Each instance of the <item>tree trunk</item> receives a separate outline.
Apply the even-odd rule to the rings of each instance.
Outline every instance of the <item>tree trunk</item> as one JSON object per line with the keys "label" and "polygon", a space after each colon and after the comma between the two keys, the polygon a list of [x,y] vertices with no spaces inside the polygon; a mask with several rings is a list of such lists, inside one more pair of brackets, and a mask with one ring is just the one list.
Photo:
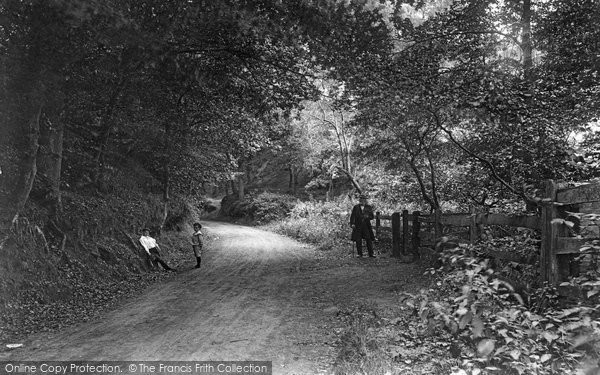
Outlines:
{"label": "tree trunk", "polygon": [[170,198],[170,170],[169,165],[165,165],[165,171],[163,187],[163,207],[161,217],[161,221],[159,225],[159,233],[162,233],[167,220],[168,214],[168,209]]}
{"label": "tree trunk", "polygon": [[113,127],[113,122],[111,121],[113,109],[115,104],[111,102],[105,114],[101,120],[101,124],[100,126],[101,130],[97,146],[97,151],[94,160],[93,172],[92,179],[93,183],[99,187],[103,184],[104,174],[103,175],[104,161],[104,154],[109,142],[110,137]]}
{"label": "tree trunk", "polygon": [[172,131],[171,122],[168,115],[164,122],[164,135],[163,150],[164,164],[163,187],[163,204],[160,224],[159,225],[159,231],[162,232],[168,217],[168,209],[170,197],[171,176],[170,173],[170,159],[171,161],[170,155],[172,135]]}
{"label": "tree trunk", "polygon": [[343,112],[340,112],[341,122],[340,130],[342,138],[342,142],[344,146],[344,155],[346,160],[345,164],[345,168],[351,173],[353,172],[353,166],[351,160],[351,153],[353,137],[350,134],[350,141],[348,141],[348,137],[346,135],[346,130],[344,126],[345,122]]}
{"label": "tree trunk", "polygon": [[228,184],[231,190],[231,194],[234,195],[238,194],[238,192],[236,184],[235,178],[234,178],[230,180],[229,179]]}
{"label": "tree trunk", "polygon": [[[521,48],[523,52],[523,75],[525,83],[525,90],[526,96],[524,100],[528,108],[531,106],[534,99],[533,91],[533,87],[535,80],[533,65],[533,47],[531,37],[531,19],[532,15],[531,4],[531,0],[523,0],[521,19],[522,33]],[[545,146],[548,130],[545,124],[537,123],[538,139],[536,143],[536,148],[534,153],[524,153],[524,160],[528,165],[533,166],[535,158],[543,158],[547,151]],[[541,179],[539,168],[532,167],[530,170],[530,178],[535,181]],[[528,115],[531,112],[527,111]]]}
{"label": "tree trunk", "polygon": [[321,104],[320,107],[322,115],[321,121],[330,125],[335,132],[338,145],[339,149],[340,159],[343,169],[351,172],[350,157],[349,149],[348,144],[344,130],[344,122],[343,113],[340,113],[341,117],[340,123],[339,127],[335,117],[335,111],[332,111],[333,116],[333,120],[328,120],[326,115],[325,110]]}
{"label": "tree trunk", "polygon": [[[60,218],[62,214],[62,202],[60,189],[63,151],[64,127],[58,118],[59,125],[54,125],[45,110],[44,116],[40,120],[40,128],[39,149],[37,162],[38,174],[42,175],[47,183],[45,187],[46,191],[46,197],[50,205],[49,213],[51,219],[60,222]],[[52,103],[52,107],[61,107],[56,103]]]}
{"label": "tree trunk", "polygon": [[348,156],[347,148],[345,146],[344,142],[343,135],[340,130],[338,128],[336,123],[333,123],[332,126],[336,134],[337,141],[339,149],[340,155],[340,159],[342,164],[342,168],[346,170],[350,171],[348,161],[349,161]]}
{"label": "tree trunk", "polygon": [[238,177],[238,188],[237,192],[238,194],[238,198],[240,201],[244,199],[245,193],[244,179],[244,175],[242,174],[241,173]]}
{"label": "tree trunk", "polygon": [[16,204],[12,221],[13,226],[17,221],[20,214],[29,198],[37,172],[37,156],[39,148],[40,124],[40,120],[42,108],[42,104],[38,104],[34,112],[31,116],[28,122],[27,149],[25,156],[21,164],[20,178],[15,191],[15,200]]}
{"label": "tree trunk", "polygon": [[22,154],[16,183],[12,192],[11,208],[4,213],[14,226],[16,223],[29,198],[38,170],[38,154],[40,146],[40,125],[42,110],[45,104],[45,88],[44,79],[48,77],[48,73],[44,70],[46,62],[42,57],[44,52],[43,38],[38,37],[46,32],[47,20],[45,16],[47,12],[46,2],[32,2],[25,15],[28,19],[29,28],[23,31],[24,35],[20,35],[21,43],[14,44],[16,55],[14,77],[4,77],[3,86],[9,89],[7,98],[16,104],[19,130],[23,135],[23,144],[19,146],[19,150]]}
{"label": "tree trunk", "polygon": [[338,169],[344,173],[350,180],[355,189],[357,190],[359,194],[362,194],[362,189],[352,174],[348,171],[342,168],[338,167]]}
{"label": "tree trunk", "polygon": [[345,138],[344,136],[344,140],[346,143],[346,156],[347,160],[346,164],[347,164],[348,171],[352,173],[353,171],[353,164],[351,159],[352,145],[352,138],[351,136],[350,142],[346,142],[346,136]]}
{"label": "tree trunk", "polygon": [[439,208],[440,207],[439,200],[437,193],[437,184],[434,164],[432,158],[431,159],[430,149],[426,147],[425,153],[426,151],[426,156],[428,163],[428,164],[430,171],[431,193],[431,197],[434,204],[435,208]]}
{"label": "tree trunk", "polygon": [[295,168],[294,173],[293,193],[294,195],[297,193],[298,183],[298,177],[300,173],[300,168]]}
{"label": "tree trunk", "polygon": [[529,86],[533,81],[533,69],[532,53],[531,30],[531,0],[523,0],[522,15],[522,21],[521,19],[522,27],[522,41],[521,46],[523,53],[523,58],[524,78]]}
{"label": "tree trunk", "polygon": [[427,189],[423,180],[421,173],[415,163],[414,159],[410,159],[409,164],[415,175],[417,179],[423,199],[430,205],[430,209],[433,213],[433,211],[439,208],[438,203],[434,201],[430,195],[428,194]]}
{"label": "tree trunk", "polygon": [[63,210],[61,192],[60,188],[62,168],[64,132],[64,125],[62,123],[52,128],[49,139],[50,163],[48,171],[48,176],[50,183],[50,193],[52,201],[52,215],[53,219],[59,219],[62,215]]}
{"label": "tree trunk", "polygon": [[111,134],[114,128],[113,114],[120,97],[125,90],[128,83],[123,74],[120,81],[111,96],[103,114],[100,119],[100,135],[98,139],[97,150],[94,160],[94,164],[92,174],[92,182],[101,189],[103,184],[104,156],[106,150],[108,146]]}
{"label": "tree trunk", "polygon": [[289,168],[289,190],[292,194],[296,194],[297,184],[297,175],[298,173],[295,167],[296,166],[290,165]]}

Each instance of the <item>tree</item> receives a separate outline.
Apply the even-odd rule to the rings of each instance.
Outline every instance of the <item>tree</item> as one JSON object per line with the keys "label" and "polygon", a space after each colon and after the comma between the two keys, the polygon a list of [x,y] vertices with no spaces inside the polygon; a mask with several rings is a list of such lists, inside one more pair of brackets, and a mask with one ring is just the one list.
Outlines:
{"label": "tree", "polygon": [[[40,124],[47,126],[46,136],[49,153],[43,164],[48,166],[51,189],[59,208],[61,181],[77,188],[89,184],[104,192],[105,172],[136,154],[144,164],[161,166],[153,170],[163,183],[166,201],[169,189],[183,187],[185,181],[205,180],[231,170],[237,162],[259,148],[279,111],[288,111],[300,101],[310,97],[317,91],[309,82],[311,65],[304,38],[294,25],[300,22],[294,12],[298,5],[288,6],[269,1],[216,2],[108,1],[93,2],[53,0],[48,2],[31,0],[3,5],[6,16],[1,35],[6,53],[4,101],[9,109],[12,140],[18,140],[23,162],[15,219],[27,200],[37,175]],[[149,145],[161,145],[145,155]],[[235,155],[236,160],[230,161],[226,155]]]}
{"label": "tree", "polygon": [[[568,99],[541,77],[550,69],[548,56],[544,52],[537,26],[540,22],[538,15],[556,14],[568,7],[560,2],[546,2],[548,10],[528,1],[509,2],[487,1],[455,1],[448,5],[440,3],[436,11],[427,10],[426,18],[411,21],[399,6],[392,13],[387,42],[377,43],[372,51],[362,54],[353,51],[357,62],[344,69],[344,81],[349,97],[355,101],[360,117],[371,122],[390,121],[384,126],[396,126],[400,134],[416,116],[436,124],[456,146],[477,163],[470,163],[473,172],[479,174],[486,170],[499,183],[483,187],[493,195],[507,193],[514,194],[530,202],[532,198],[521,188],[546,178],[568,178],[572,170],[566,163],[571,147],[566,140],[573,129],[586,126],[593,117],[580,111],[563,111],[566,100],[559,104],[559,98]],[[593,5],[588,1],[586,12],[593,14]],[[573,13],[566,12],[556,18],[573,17]],[[593,29],[597,28],[586,21],[585,25]],[[584,93],[586,89],[580,88],[576,92]]]}
{"label": "tree", "polygon": [[14,185],[14,204],[10,213],[12,222],[16,222],[28,199],[38,172],[40,145],[40,135],[45,131],[48,136],[46,154],[51,154],[46,159],[47,176],[50,180],[54,212],[60,212],[60,177],[61,173],[63,128],[61,115],[62,111],[63,97],[59,92],[64,83],[64,70],[77,58],[75,54],[79,47],[78,38],[70,38],[75,34],[74,29],[81,25],[77,19],[66,19],[65,15],[70,9],[68,5],[59,1],[44,2],[32,0],[31,1],[11,2],[2,5],[1,9],[5,15],[0,37],[3,42],[5,69],[3,73],[6,83],[3,102],[6,109],[6,139],[14,144],[22,162],[18,173],[19,177]]}

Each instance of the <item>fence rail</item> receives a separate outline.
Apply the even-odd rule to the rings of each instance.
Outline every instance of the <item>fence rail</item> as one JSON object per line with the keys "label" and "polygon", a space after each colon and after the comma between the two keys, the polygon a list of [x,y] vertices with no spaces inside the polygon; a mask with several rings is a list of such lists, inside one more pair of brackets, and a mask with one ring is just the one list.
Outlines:
{"label": "fence rail", "polygon": [[[600,184],[596,183],[572,187],[557,184],[551,180],[547,180],[545,188],[545,198],[542,202],[541,215],[507,215],[491,213],[476,213],[473,207],[469,213],[443,214],[439,211],[429,215],[422,215],[418,210],[410,213],[406,210],[388,215],[376,212],[376,231],[378,236],[382,233],[392,233],[392,257],[411,254],[418,258],[423,235],[428,232],[432,238],[431,246],[440,239],[443,227],[467,227],[468,239],[472,243],[478,239],[484,226],[505,226],[527,228],[539,231],[541,235],[540,262],[540,271],[543,280],[555,284],[569,276],[574,257],[580,253],[580,248],[587,242],[600,237],[600,219],[589,219],[581,221],[578,232],[569,229],[564,220],[575,212],[581,214],[600,214]],[[382,225],[382,221],[390,221],[390,226]],[[428,227],[426,231],[421,231],[423,224]],[[499,258],[504,256],[496,254]]]}
{"label": "fence rail", "polygon": [[[462,214],[447,214],[439,216],[441,225],[460,226],[468,227],[474,224],[479,225],[499,225],[517,227],[521,227],[540,230],[541,228],[540,218],[538,216],[528,215],[516,215],[512,216],[492,213],[480,213],[476,214],[470,213],[466,213]],[[435,223],[435,218],[432,214],[432,216],[420,218],[421,222]]]}

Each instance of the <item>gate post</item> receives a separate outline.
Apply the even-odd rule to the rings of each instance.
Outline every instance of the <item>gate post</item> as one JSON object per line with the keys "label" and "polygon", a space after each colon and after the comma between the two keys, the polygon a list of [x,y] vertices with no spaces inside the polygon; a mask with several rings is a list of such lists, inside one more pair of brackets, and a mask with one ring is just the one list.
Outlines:
{"label": "gate post", "polygon": [[418,259],[420,256],[419,252],[420,242],[420,220],[419,222],[420,211],[414,211],[412,215],[413,215],[412,226],[412,251],[414,258],[414,259]]}
{"label": "gate post", "polygon": [[434,244],[438,241],[442,234],[441,215],[441,211],[439,208],[434,210],[433,222],[434,224]]}
{"label": "gate post", "polygon": [[552,224],[552,220],[557,217],[557,210],[553,203],[556,200],[557,186],[553,180],[547,180],[545,183],[545,200],[543,204],[541,219],[542,238],[540,258],[540,272],[543,281],[549,282],[552,285],[556,285],[558,281],[558,270],[556,253],[557,231],[556,224]]}
{"label": "gate post", "polygon": [[478,238],[477,216],[476,210],[474,206],[470,206],[470,217],[469,222],[470,220],[469,231],[469,242],[472,244],[476,242]]}
{"label": "gate post", "polygon": [[402,251],[402,255],[407,255],[408,251],[409,243],[409,238],[410,234],[409,229],[409,214],[408,210],[403,210],[402,213],[402,242],[401,247]]}
{"label": "gate post", "polygon": [[395,211],[392,215],[392,257],[399,257],[400,251],[401,234],[400,231],[400,213]]}

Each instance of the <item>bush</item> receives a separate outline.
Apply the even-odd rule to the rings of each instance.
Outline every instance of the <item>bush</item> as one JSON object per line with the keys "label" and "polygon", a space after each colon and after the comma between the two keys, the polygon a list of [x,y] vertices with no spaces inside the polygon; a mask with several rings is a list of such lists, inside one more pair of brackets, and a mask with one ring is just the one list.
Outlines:
{"label": "bush", "polygon": [[265,192],[260,194],[254,198],[253,203],[250,210],[252,218],[256,221],[257,224],[261,224],[284,218],[294,206],[296,202],[296,198],[289,195],[283,195]]}
{"label": "bush", "polygon": [[[314,244],[321,248],[333,248],[349,245],[351,230],[349,223],[349,219],[352,207],[357,203],[344,196],[335,200],[326,202],[318,201],[297,202],[290,211],[286,218],[278,222],[269,224],[266,229]],[[390,214],[400,209],[390,204],[376,202],[372,204],[376,210],[384,214]],[[415,206],[404,206],[404,209],[412,208],[416,210]],[[387,243],[386,239],[382,240]]]}
{"label": "bush", "polygon": [[298,202],[289,213],[285,219],[267,226],[267,229],[314,244],[321,248],[330,248],[337,247],[341,244],[348,243],[350,234],[349,220],[349,216],[352,204],[348,199],[342,199],[330,202],[319,202],[315,201],[307,202]]}
{"label": "bush", "polygon": [[244,219],[260,225],[285,218],[295,204],[296,198],[292,196],[265,192],[256,195],[248,194],[242,201],[233,195],[225,196],[221,203],[221,213],[235,219]]}
{"label": "bush", "polygon": [[[438,275],[438,289],[425,291],[418,295],[410,295],[408,302],[418,317],[423,330],[438,329],[450,335],[463,364],[463,368],[474,373],[500,371],[518,374],[557,374],[572,373],[581,359],[586,356],[596,358],[597,354],[595,346],[600,337],[600,318],[596,306],[588,306],[583,303],[567,308],[559,308],[551,304],[543,311],[534,312],[526,308],[522,297],[490,267],[489,259],[471,256],[469,245],[445,253],[442,257],[443,269],[429,271]],[[553,288],[545,287],[534,292],[539,295],[555,295]]]}

